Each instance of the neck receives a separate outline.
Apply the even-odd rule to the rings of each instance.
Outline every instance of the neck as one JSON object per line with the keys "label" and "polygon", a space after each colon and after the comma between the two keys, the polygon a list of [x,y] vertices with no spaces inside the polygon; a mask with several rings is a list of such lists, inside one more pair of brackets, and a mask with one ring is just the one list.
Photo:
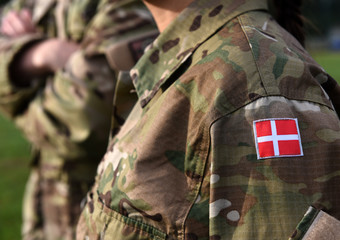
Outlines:
{"label": "neck", "polygon": [[178,16],[180,12],[186,8],[190,3],[194,1],[195,0],[143,0],[145,4],[148,8],[152,14],[156,22],[158,28],[161,33],[177,16]]}

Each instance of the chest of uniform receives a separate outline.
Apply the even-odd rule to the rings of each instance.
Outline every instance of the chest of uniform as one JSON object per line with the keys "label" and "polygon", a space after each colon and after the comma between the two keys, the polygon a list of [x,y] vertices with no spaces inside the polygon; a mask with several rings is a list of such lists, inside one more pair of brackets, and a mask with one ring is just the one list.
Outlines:
{"label": "chest of uniform", "polygon": [[99,169],[101,178],[98,190],[105,204],[110,208],[128,217],[137,218],[142,218],[142,221],[163,230],[169,228],[174,232],[181,228],[187,211],[195,200],[197,188],[202,173],[196,170],[201,169],[206,159],[206,154],[201,147],[202,136],[200,132],[202,129],[196,117],[192,116],[193,112],[189,100],[173,85],[153,102],[144,109],[140,108],[139,103],[132,112],[118,135],[113,139],[109,150],[106,154]]}

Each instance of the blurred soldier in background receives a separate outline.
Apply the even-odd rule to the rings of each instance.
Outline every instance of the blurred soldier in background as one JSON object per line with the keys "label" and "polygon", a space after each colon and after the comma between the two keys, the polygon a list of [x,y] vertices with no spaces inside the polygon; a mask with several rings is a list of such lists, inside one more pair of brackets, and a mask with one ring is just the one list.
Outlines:
{"label": "blurred soldier in background", "polygon": [[[27,184],[24,203],[22,239],[75,239],[74,227],[79,216],[81,200],[92,183],[98,162],[105,151],[110,127],[115,81],[119,71],[129,70],[143,53],[143,48],[157,35],[151,16],[140,1],[128,0],[16,0],[7,3],[2,13],[0,44],[0,108],[24,133],[34,147],[34,157],[31,174]],[[136,95],[126,90],[127,96],[122,96],[124,105],[116,107],[115,126],[122,124],[131,104],[136,100]],[[127,77],[123,87],[129,88],[130,81]]]}

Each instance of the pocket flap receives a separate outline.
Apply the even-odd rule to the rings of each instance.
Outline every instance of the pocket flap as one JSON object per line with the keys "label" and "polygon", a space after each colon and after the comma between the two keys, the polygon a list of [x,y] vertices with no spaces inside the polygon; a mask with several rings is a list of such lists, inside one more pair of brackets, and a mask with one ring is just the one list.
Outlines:
{"label": "pocket flap", "polygon": [[305,215],[299,224],[294,234],[289,240],[340,240],[340,221],[321,210],[318,210],[313,207],[310,207]]}

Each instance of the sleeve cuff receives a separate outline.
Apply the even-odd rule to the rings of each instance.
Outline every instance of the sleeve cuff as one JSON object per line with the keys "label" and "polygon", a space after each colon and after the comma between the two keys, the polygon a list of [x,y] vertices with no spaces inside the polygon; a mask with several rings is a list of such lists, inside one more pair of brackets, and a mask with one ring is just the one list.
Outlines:
{"label": "sleeve cuff", "polygon": [[31,86],[25,87],[19,87],[14,84],[10,76],[10,66],[17,55],[20,54],[23,49],[34,42],[40,41],[44,38],[39,34],[31,34],[16,38],[12,40],[4,37],[0,38],[0,100],[0,107],[10,116],[16,115],[20,110],[21,112],[23,108],[29,100],[34,95],[37,90],[39,85],[39,81],[32,81]]}

